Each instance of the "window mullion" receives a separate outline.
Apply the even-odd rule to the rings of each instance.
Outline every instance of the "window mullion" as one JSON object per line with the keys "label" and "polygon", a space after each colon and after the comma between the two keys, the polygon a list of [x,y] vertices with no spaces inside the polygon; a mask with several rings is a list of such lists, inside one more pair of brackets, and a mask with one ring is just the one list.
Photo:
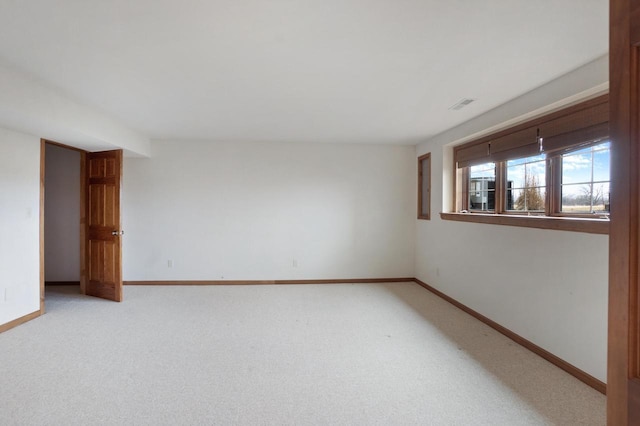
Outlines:
{"label": "window mullion", "polygon": [[505,202],[506,198],[506,194],[505,192],[507,187],[506,182],[506,171],[505,169],[506,165],[506,161],[500,161],[496,163],[496,177],[495,200],[495,214],[501,214],[505,213],[506,209]]}
{"label": "window mullion", "polygon": [[590,194],[590,212],[593,213],[594,211],[594,182],[593,184],[594,178],[594,161],[595,159],[593,147],[592,147],[590,152],[591,156],[591,165]]}
{"label": "window mullion", "polygon": [[556,191],[554,185],[554,173],[553,162],[552,158],[546,157],[546,185],[545,210],[545,215],[549,216],[553,214],[554,208],[554,199]]}

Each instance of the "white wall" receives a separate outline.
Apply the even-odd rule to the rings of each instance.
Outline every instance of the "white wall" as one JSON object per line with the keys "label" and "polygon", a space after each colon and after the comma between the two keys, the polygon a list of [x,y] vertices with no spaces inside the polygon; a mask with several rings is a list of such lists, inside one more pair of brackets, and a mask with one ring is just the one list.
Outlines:
{"label": "white wall", "polygon": [[45,281],[80,281],[80,152],[51,145],[46,145],[45,178]]}
{"label": "white wall", "polygon": [[10,131],[0,128],[0,325],[39,310],[40,306],[39,255],[40,140],[36,137]]}
{"label": "white wall", "polygon": [[35,135],[89,151],[96,151],[123,148],[128,155],[148,156],[150,147],[149,139],[135,130],[129,129],[105,114],[75,101],[29,76],[0,64],[0,126]]}
{"label": "white wall", "polygon": [[418,146],[416,155],[432,152],[432,221],[417,221],[416,250],[416,277],[602,381],[606,381],[608,266],[608,236],[441,220],[437,212],[450,211],[452,164],[451,144],[524,119],[531,115],[601,91],[608,83],[608,61],[606,56],[490,112],[442,134]]}
{"label": "white wall", "polygon": [[164,141],[153,141],[151,159],[125,158],[123,190],[124,280],[245,280],[407,277],[414,276],[415,190],[415,148],[410,146],[351,145],[347,144],[225,143]]}

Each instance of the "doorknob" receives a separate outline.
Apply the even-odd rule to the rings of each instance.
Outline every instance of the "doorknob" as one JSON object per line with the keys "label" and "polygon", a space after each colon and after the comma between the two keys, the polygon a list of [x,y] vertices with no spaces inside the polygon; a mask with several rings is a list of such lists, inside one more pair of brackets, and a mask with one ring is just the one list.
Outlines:
{"label": "doorknob", "polygon": [[121,231],[114,230],[111,234],[114,236],[117,236],[124,235],[124,231],[123,230]]}

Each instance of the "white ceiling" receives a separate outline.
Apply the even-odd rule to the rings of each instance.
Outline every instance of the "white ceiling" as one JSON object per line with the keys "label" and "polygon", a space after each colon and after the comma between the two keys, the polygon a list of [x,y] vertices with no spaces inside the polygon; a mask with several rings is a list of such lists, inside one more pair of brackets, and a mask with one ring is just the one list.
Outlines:
{"label": "white ceiling", "polygon": [[[0,62],[38,78],[74,99],[101,110],[152,138],[311,142],[358,142],[415,144],[478,115],[601,56],[608,51],[608,0],[137,0],[0,0]],[[461,111],[453,111],[448,108],[466,96],[478,100]]]}

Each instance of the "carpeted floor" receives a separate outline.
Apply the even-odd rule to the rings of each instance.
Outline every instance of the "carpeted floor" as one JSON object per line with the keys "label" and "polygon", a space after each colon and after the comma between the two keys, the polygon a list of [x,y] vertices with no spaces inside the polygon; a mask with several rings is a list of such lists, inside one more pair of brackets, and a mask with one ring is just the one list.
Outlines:
{"label": "carpeted floor", "polygon": [[390,284],[175,287],[125,287],[125,301],[120,304],[78,295],[75,287],[49,287],[46,294],[46,315],[0,335],[0,424],[5,425],[91,425],[100,424],[343,425],[605,425],[605,397],[559,369],[413,283]]}

